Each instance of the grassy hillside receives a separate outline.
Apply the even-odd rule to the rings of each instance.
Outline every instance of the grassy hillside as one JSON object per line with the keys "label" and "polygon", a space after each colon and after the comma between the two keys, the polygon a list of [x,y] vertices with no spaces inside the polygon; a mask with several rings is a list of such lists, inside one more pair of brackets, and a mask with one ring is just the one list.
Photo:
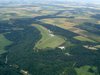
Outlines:
{"label": "grassy hillside", "polygon": [[82,41],[93,42],[94,43],[96,42],[88,38],[80,36],[75,36],[77,37],[73,37],[76,39]]}
{"label": "grassy hillside", "polygon": [[[94,67],[87,66],[83,66],[79,68],[77,68],[75,69],[77,73],[77,75],[97,75],[97,68],[93,66]],[[92,72],[91,73],[91,71],[92,71]]]}
{"label": "grassy hillside", "polygon": [[5,38],[6,37],[2,34],[0,34],[0,54],[1,54],[5,52],[6,52],[5,47],[11,44],[12,42]]}
{"label": "grassy hillside", "polygon": [[34,26],[41,32],[42,38],[41,37],[40,41],[38,41],[35,47],[36,48],[41,49],[46,48],[50,48],[48,47],[53,48],[57,47],[65,42],[64,38],[63,38],[60,36],[58,36],[52,33],[52,31],[50,34],[50,31],[42,26],[41,25],[37,25],[33,24],[33,26]]}

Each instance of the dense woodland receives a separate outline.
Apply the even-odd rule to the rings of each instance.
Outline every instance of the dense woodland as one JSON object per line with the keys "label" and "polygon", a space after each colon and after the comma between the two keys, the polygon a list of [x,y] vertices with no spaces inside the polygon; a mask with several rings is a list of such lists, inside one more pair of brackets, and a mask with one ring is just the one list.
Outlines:
{"label": "dense woodland", "polygon": [[[44,50],[39,50],[39,52],[36,52],[38,51],[33,49],[33,48],[37,41],[42,37],[40,33],[36,28],[31,26],[32,21],[28,20],[26,21],[23,20],[25,19],[19,19],[17,20],[10,20],[13,21],[14,25],[10,24],[7,23],[9,22],[4,22],[3,27],[2,25],[2,21],[0,25],[3,28],[9,28],[10,26],[10,30],[2,31],[2,30],[0,31],[1,33],[10,31],[11,33],[4,34],[7,39],[14,42],[12,44],[6,47],[7,53],[3,54],[0,58],[1,58],[0,63],[0,73],[3,75],[21,75],[20,70],[23,69],[27,71],[33,75],[58,75],[64,71],[68,74],[66,75],[77,75],[76,70],[75,72],[75,67],[80,67],[86,65],[91,65],[90,72],[96,73],[96,75],[100,75],[97,73],[100,72],[100,65],[99,67],[100,59],[100,54],[99,50],[94,52],[87,49],[82,46],[84,43],[83,41],[83,43],[79,41],[72,38],[71,37],[78,35],[71,32],[60,28],[55,26],[48,25],[44,23],[40,22],[38,22],[39,24],[44,26],[44,27],[48,28],[54,32],[54,34],[59,35],[61,35],[67,38],[73,43],[77,43],[77,44],[71,47],[66,47],[65,51],[58,48],[53,49],[49,48]],[[12,30],[13,27],[19,27],[25,29],[23,30]],[[7,55],[8,57],[8,63],[6,64],[3,62],[6,60],[2,59],[6,57]],[[98,72],[92,69],[92,66],[94,66],[98,67]],[[19,67],[17,68],[8,66],[10,65],[16,65]],[[65,55],[66,51],[67,52],[68,52],[72,55],[70,56]],[[33,21],[35,23],[37,23],[37,21]],[[64,34],[67,33],[66,35]],[[89,43],[92,44],[94,43]],[[75,64],[74,66],[72,65]],[[67,35],[68,34],[70,35]]]}

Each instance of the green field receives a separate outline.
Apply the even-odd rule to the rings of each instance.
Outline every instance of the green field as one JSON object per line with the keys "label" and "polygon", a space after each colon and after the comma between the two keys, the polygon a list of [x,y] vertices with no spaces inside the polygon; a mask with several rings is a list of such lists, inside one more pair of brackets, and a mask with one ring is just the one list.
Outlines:
{"label": "green field", "polygon": [[55,35],[53,36],[50,35],[49,30],[48,30],[42,26],[38,25],[32,25],[34,26],[39,30],[41,31],[42,39],[41,37],[40,42],[39,40],[35,47],[36,48],[41,49],[46,48],[50,47],[48,48],[53,48],[57,47],[65,42],[64,38],[63,38],[60,36]]}
{"label": "green field", "polygon": [[4,53],[5,51],[6,53],[5,48],[5,47],[11,44],[11,41],[7,40],[2,33],[1,35],[0,33],[0,54]]}
{"label": "green field", "polygon": [[95,41],[85,37],[81,36],[78,36],[74,37],[74,38],[81,41],[93,42],[95,42]]}
{"label": "green field", "polygon": [[[95,67],[87,66],[83,66],[79,68],[77,68],[75,69],[77,73],[77,75],[98,75],[97,72],[97,68]],[[88,69],[90,69],[94,72],[93,73],[88,71],[90,70]]]}
{"label": "green field", "polygon": [[100,45],[97,45],[94,47],[99,48],[100,48]]}

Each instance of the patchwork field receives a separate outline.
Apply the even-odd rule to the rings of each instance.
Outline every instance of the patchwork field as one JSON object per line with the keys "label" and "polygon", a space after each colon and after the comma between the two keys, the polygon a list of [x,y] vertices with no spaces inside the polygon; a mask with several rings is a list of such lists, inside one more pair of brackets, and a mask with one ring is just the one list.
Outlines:
{"label": "patchwork field", "polygon": [[32,4],[24,5],[6,6],[0,7],[0,75],[51,75],[99,75],[100,73],[100,10],[99,6],[94,4],[94,5],[74,3],[68,2],[70,3],[50,3],[42,1],[42,3],[35,3],[33,2]]}
{"label": "patchwork field", "polygon": [[[92,40],[93,42],[93,40],[98,41],[100,41],[100,36],[94,34],[85,30],[74,27],[78,25],[75,23],[70,22],[65,19],[43,19],[42,22],[53,25],[53,26],[57,26],[61,28],[63,28],[70,31],[78,34],[82,36],[84,37],[82,38],[88,38]],[[80,21],[79,20],[79,22],[80,22]],[[91,36],[88,36],[89,35]]]}

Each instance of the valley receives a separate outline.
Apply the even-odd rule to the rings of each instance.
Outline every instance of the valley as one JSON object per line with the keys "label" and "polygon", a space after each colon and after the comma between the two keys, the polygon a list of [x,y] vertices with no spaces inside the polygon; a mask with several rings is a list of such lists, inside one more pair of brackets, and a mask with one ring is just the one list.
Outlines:
{"label": "valley", "polygon": [[48,4],[50,3],[38,3],[23,5],[8,6],[0,7],[0,75],[100,75],[100,22],[100,13],[99,5],[98,7],[92,6],[87,7],[86,5],[77,5],[77,3],[73,3],[69,4],[61,3],[57,2],[59,3]]}

